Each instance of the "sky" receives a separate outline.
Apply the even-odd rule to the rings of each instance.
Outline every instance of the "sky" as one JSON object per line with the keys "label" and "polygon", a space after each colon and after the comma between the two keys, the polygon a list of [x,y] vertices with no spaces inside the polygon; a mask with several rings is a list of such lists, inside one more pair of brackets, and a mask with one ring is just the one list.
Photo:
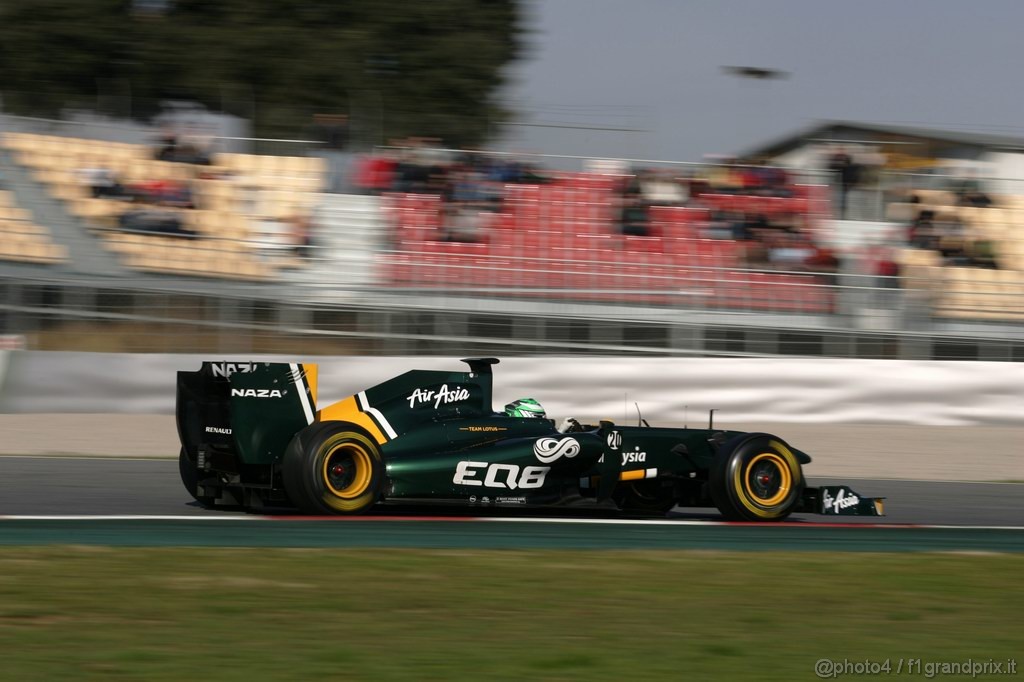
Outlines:
{"label": "sky", "polygon": [[[503,99],[517,113],[511,130],[506,146],[523,151],[590,156],[696,161],[708,154],[733,154],[824,120],[847,120],[1024,135],[1024,87],[1019,83],[1024,54],[1024,3],[1019,0],[599,0],[532,0],[527,6],[528,52],[511,70]],[[723,66],[757,66],[788,72],[785,80],[754,81],[727,74]],[[583,130],[577,128],[622,128],[633,131]]]}

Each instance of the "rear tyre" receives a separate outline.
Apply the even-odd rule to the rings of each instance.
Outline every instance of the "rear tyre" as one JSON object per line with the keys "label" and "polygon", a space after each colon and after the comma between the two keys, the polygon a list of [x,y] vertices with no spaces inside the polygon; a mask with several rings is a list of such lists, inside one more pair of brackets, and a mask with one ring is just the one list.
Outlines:
{"label": "rear tyre", "polygon": [[741,521],[780,521],[789,516],[799,503],[805,486],[800,464],[795,454],[780,438],[767,434],[749,434],[725,443],[713,461],[709,474],[709,482],[712,499],[723,516],[730,520]]}
{"label": "rear tyre", "polygon": [[199,477],[196,463],[189,458],[185,448],[181,448],[179,455],[179,471],[182,483],[191,496],[200,504],[205,507],[213,507],[215,504],[215,498],[210,496],[198,495],[198,481]]}
{"label": "rear tyre", "polygon": [[359,514],[366,511],[377,501],[384,479],[384,466],[378,446],[367,434],[357,427],[347,422],[327,422],[312,425],[295,436],[286,450],[282,468],[284,486],[289,498],[305,514],[319,515]]}

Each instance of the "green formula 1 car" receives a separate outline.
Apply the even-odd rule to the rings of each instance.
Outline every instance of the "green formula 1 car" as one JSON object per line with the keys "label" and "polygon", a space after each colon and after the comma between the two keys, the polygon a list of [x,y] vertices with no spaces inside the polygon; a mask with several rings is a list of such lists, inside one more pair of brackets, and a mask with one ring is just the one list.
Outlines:
{"label": "green formula 1 car", "polygon": [[178,372],[177,403],[181,478],[187,490],[202,504],[260,508],[288,505],[314,515],[360,514],[381,503],[436,503],[467,506],[574,506],[663,515],[674,507],[716,507],[728,520],[778,521],[797,511],[835,515],[882,515],[882,499],[864,498],[845,486],[807,487],[801,469],[811,458],[775,435],[699,428],[662,428],[618,425],[608,420],[592,426],[571,422],[560,430],[532,400],[510,405],[507,412],[494,412],[491,403],[494,358],[466,359],[468,372],[412,370],[323,408],[317,405],[317,366],[309,364],[205,362],[198,372]]}

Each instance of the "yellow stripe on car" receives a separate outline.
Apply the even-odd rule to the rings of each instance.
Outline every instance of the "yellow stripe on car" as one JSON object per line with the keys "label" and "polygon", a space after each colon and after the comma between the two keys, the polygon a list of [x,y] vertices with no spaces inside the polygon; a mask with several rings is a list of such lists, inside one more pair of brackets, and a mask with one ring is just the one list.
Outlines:
{"label": "yellow stripe on car", "polygon": [[364,429],[379,445],[387,442],[387,438],[369,415],[360,410],[355,396],[351,396],[320,410],[320,421],[347,421]]}
{"label": "yellow stripe on car", "polygon": [[620,481],[627,481],[653,478],[657,478],[657,468],[652,468],[650,469],[624,471],[620,473],[619,478]]}

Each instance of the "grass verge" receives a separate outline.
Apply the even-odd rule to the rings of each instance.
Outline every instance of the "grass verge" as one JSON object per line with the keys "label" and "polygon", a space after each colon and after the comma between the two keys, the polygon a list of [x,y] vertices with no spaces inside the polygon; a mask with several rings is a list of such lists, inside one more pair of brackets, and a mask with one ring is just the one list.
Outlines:
{"label": "grass verge", "polygon": [[1019,587],[1024,555],[753,553],[681,551],[631,551],[627,552],[273,549],[121,549],[68,547],[0,548],[0,680],[289,680],[312,679],[376,680],[815,679],[814,664],[820,658],[855,661],[918,658],[924,661],[1003,660],[1020,655],[1024,594]]}

